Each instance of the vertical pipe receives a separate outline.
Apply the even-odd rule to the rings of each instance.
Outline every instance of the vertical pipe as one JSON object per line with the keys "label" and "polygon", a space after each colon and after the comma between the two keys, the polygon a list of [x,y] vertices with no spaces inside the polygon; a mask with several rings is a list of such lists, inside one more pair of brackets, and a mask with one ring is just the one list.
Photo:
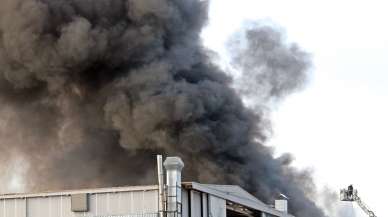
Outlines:
{"label": "vertical pipe", "polygon": [[158,179],[159,201],[159,217],[164,217],[165,207],[165,202],[164,183],[164,178],[163,163],[163,159],[162,155],[157,155],[157,167]]}
{"label": "vertical pipe", "polygon": [[184,166],[184,164],[182,160],[178,157],[169,157],[164,161],[164,166],[166,170],[167,200],[167,206],[166,210],[168,214],[168,216],[166,217],[181,217],[182,206],[181,185],[181,172]]}

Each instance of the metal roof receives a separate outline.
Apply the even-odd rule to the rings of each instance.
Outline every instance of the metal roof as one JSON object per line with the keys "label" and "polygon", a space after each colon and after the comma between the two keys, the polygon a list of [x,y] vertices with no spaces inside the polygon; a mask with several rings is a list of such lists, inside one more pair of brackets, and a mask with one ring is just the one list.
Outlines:
{"label": "metal roof", "polygon": [[194,182],[181,183],[186,188],[192,189],[210,194],[227,200],[228,201],[259,211],[260,211],[281,217],[294,217],[294,216],[274,209],[268,205],[264,203],[240,187],[235,185],[222,185],[206,184],[202,184]]}

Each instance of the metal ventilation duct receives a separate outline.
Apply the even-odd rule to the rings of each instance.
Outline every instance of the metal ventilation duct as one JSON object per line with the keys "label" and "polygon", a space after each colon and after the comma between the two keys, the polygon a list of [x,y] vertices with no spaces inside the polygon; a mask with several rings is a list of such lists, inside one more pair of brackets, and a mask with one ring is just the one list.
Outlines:
{"label": "metal ventilation duct", "polygon": [[167,157],[164,163],[164,166],[166,170],[166,174],[167,196],[167,217],[180,217],[181,215],[182,208],[181,183],[181,172],[184,166],[184,164],[182,160],[178,157]]}

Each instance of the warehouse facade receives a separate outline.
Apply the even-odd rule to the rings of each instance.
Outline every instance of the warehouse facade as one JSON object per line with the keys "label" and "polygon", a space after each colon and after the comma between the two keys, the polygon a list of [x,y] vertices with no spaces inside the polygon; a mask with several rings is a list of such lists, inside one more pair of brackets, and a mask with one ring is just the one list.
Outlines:
{"label": "warehouse facade", "polygon": [[[180,171],[183,166],[179,158],[167,158],[164,165],[167,171],[166,184],[150,186],[134,186],[110,188],[91,189],[57,192],[30,194],[13,194],[0,196],[0,217],[271,217],[275,216],[282,217],[294,217],[287,213],[287,201],[281,200],[277,201],[278,209],[273,208],[265,204],[238,186],[230,185],[211,185],[192,182],[180,183]],[[171,180],[176,181],[174,186],[171,182]],[[165,190],[160,190],[163,185]]]}

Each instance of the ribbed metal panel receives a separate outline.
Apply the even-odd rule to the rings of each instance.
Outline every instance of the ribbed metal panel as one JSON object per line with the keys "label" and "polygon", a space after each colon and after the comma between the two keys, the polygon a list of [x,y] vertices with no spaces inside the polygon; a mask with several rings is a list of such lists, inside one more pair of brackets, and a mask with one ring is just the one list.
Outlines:
{"label": "ribbed metal panel", "polygon": [[26,200],[24,199],[11,199],[9,200],[1,200],[0,203],[0,217],[26,217]]}
{"label": "ribbed metal panel", "polygon": [[109,216],[126,217],[157,217],[158,209],[158,190],[148,190],[150,191],[112,192],[96,193],[90,192],[88,195],[89,212],[73,212],[71,208],[71,195],[36,197],[17,198],[17,199],[12,198],[0,199],[0,217],[105,217]]}
{"label": "ribbed metal panel", "polygon": [[226,217],[226,200],[218,197],[212,196],[210,194],[209,199],[209,215],[213,217]]}
{"label": "ribbed metal panel", "polygon": [[202,204],[201,197],[201,193],[197,191],[192,190],[191,192],[190,190],[191,195],[190,193],[191,199],[190,197],[191,205],[191,217],[201,217],[202,207],[201,202]]}
{"label": "ribbed metal panel", "polygon": [[182,191],[182,217],[189,217],[189,194],[188,190],[183,188]]}

